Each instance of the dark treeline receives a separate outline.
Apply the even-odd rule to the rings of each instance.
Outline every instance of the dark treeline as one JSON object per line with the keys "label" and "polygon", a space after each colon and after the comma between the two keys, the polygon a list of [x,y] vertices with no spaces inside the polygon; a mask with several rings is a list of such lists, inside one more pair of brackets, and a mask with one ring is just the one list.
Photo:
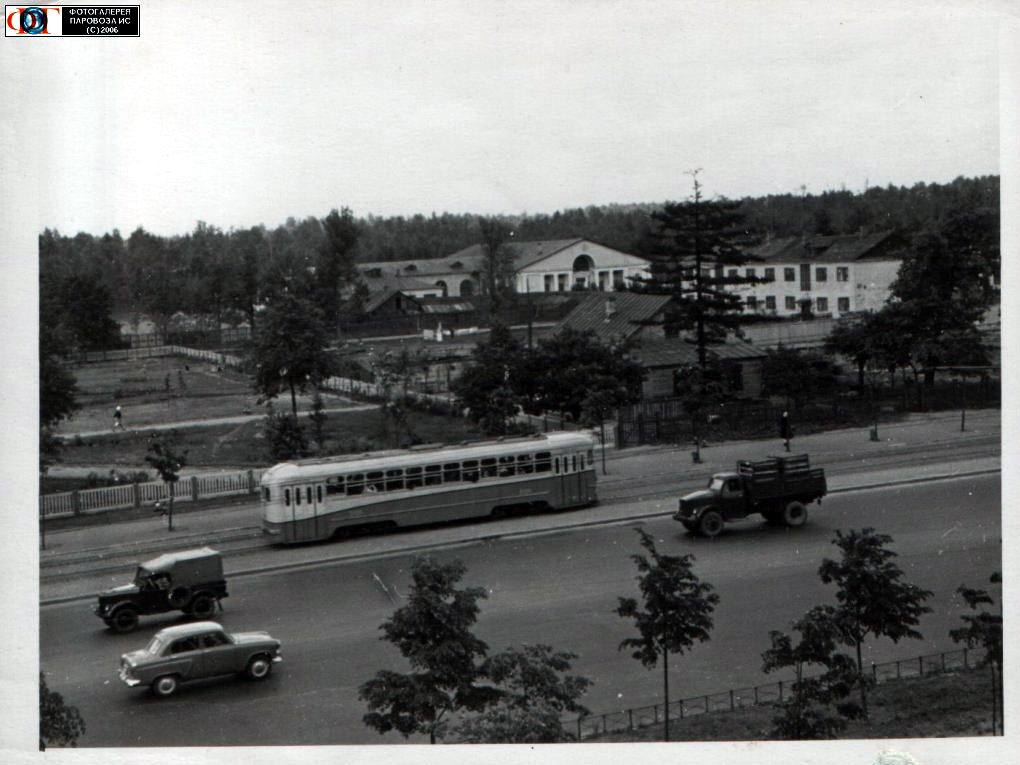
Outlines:
{"label": "dark treeline", "polygon": [[[302,220],[291,219],[271,230],[262,226],[226,231],[199,221],[193,231],[169,237],[153,235],[140,227],[125,238],[117,231],[99,236],[83,233],[68,237],[48,228],[40,237],[40,286],[46,305],[67,304],[77,295],[91,295],[86,305],[107,304],[116,312],[148,316],[164,329],[178,311],[211,323],[244,321],[265,295],[267,284],[280,284],[318,265],[329,236],[323,218],[309,217]],[[749,232],[755,239],[806,234],[842,234],[897,229],[908,237],[939,226],[949,215],[983,210],[999,212],[999,177],[959,178],[947,184],[917,184],[911,187],[874,187],[863,193],[831,191],[820,194],[789,194],[741,199],[739,207]],[[359,262],[440,257],[481,241],[477,215],[444,213],[428,215],[353,218],[356,235],[353,257]],[[519,241],[584,237],[627,252],[643,254],[649,250],[652,215],[662,203],[593,206],[540,214],[501,217]],[[81,346],[105,343],[106,337],[78,338]]]}

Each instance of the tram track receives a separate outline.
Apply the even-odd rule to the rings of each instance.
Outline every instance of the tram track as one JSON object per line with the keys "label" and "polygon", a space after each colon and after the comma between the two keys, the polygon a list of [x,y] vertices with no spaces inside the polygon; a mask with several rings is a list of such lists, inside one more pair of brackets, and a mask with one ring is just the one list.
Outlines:
{"label": "tram track", "polygon": [[[206,533],[176,536],[168,546],[168,539],[156,539],[119,546],[52,554],[41,561],[40,582],[54,582],[85,575],[119,574],[131,571],[142,557],[164,552],[171,547],[213,545],[226,556],[239,556],[272,548],[270,541],[264,537],[259,526],[252,525]],[[951,442],[906,448],[891,459],[888,453],[872,456],[845,458],[824,463],[830,477],[872,470],[906,468],[937,462],[946,457],[945,452],[951,449],[953,461],[990,456],[990,446],[998,453],[999,439],[978,437],[961,442]],[[610,506],[629,502],[677,496],[690,486],[706,479],[717,467],[706,466],[674,471],[668,470],[615,479],[611,476],[600,479],[600,506]],[[648,516],[661,515],[663,511],[656,511]],[[601,520],[596,523],[608,523],[613,521]],[[481,533],[478,538],[490,536]],[[636,482],[641,488],[633,489]]]}

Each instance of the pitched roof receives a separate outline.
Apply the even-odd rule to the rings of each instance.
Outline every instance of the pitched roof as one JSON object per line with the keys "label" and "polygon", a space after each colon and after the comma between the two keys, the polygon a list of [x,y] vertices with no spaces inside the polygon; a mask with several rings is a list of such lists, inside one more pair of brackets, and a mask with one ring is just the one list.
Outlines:
{"label": "pitched roof", "polygon": [[750,250],[751,255],[767,263],[791,263],[812,262],[825,263],[850,262],[867,259],[880,259],[899,260],[902,256],[897,239],[892,231],[885,231],[862,236],[850,235],[816,236],[807,238],[795,237],[784,237],[767,242]]}
{"label": "pitched roof", "polygon": [[[654,339],[642,339],[640,346],[630,354],[639,358],[642,366],[651,368],[656,367],[676,367],[694,364],[698,362],[697,346],[681,338],[658,338]],[[762,358],[768,356],[764,350],[744,341],[734,338],[728,338],[725,342],[708,346],[708,353],[722,360],[746,360]]]}
{"label": "pitched roof", "polygon": [[434,282],[421,278],[404,275],[384,270],[377,276],[363,272],[362,279],[372,292],[387,289],[391,289],[399,291],[433,290],[437,289]]}
{"label": "pitched roof", "polygon": [[[383,305],[395,295],[402,294],[400,289],[389,287],[370,295],[365,302],[363,308],[363,313],[370,313]],[[404,295],[405,298],[413,302],[418,303],[417,299],[411,296]]]}
{"label": "pitched roof", "polygon": [[[642,322],[647,322],[660,313],[671,300],[670,295],[656,295],[622,291],[610,293],[594,293],[588,296],[556,326],[556,331],[568,327],[584,332],[590,332],[603,342],[626,339],[632,336],[642,328]],[[611,302],[611,308],[606,308]]]}

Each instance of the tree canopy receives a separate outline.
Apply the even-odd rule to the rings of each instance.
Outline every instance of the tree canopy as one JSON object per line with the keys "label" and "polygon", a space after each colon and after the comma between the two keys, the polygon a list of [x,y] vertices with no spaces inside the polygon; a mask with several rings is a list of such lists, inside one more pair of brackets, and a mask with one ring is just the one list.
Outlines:
{"label": "tree canopy", "polygon": [[48,745],[76,747],[77,741],[86,731],[86,724],[77,708],[66,703],[61,694],[48,688],[44,672],[40,672],[40,735],[39,748],[44,751]]}

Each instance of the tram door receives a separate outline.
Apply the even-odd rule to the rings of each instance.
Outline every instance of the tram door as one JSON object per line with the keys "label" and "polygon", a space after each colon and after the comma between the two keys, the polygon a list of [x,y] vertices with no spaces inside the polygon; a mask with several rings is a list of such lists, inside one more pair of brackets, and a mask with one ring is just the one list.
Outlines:
{"label": "tram door", "polygon": [[578,455],[564,455],[560,458],[562,466],[561,481],[561,487],[564,506],[574,506],[582,503],[582,474],[578,460]]}
{"label": "tram door", "polygon": [[323,502],[325,494],[325,489],[323,484],[317,484],[307,488],[306,492],[306,496],[311,509],[311,539],[318,539],[326,533],[325,522],[320,519],[324,512]]}

